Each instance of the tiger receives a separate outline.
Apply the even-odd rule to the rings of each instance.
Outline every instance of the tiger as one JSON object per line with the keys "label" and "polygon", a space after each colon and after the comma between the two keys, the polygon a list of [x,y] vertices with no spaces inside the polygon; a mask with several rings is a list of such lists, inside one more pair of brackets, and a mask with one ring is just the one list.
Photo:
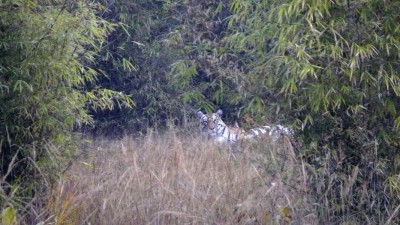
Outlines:
{"label": "tiger", "polygon": [[220,109],[216,112],[209,115],[205,114],[201,111],[197,111],[197,116],[200,121],[199,128],[201,132],[207,136],[214,138],[216,142],[221,143],[233,143],[237,141],[242,138],[244,131],[243,129],[239,128],[238,124],[235,125],[235,127],[230,127],[225,124],[221,118],[223,111]]}
{"label": "tiger", "polygon": [[221,118],[223,112],[220,108],[217,112],[207,115],[200,111],[197,112],[197,116],[200,121],[199,127],[201,132],[202,133],[214,139],[218,143],[234,143],[238,141],[247,140],[254,140],[259,139],[265,137],[271,138],[274,142],[278,140],[281,136],[287,136],[291,143],[296,148],[298,147],[294,138],[294,133],[292,129],[279,125],[271,126],[267,125],[254,128],[250,129],[247,131],[239,127],[236,122],[234,127],[227,126]]}

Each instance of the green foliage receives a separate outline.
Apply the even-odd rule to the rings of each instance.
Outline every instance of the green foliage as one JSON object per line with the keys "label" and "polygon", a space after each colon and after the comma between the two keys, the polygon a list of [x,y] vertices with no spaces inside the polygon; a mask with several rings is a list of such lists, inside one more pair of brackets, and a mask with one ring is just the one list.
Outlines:
{"label": "green foliage", "polygon": [[[383,181],[388,183],[389,175],[399,170],[399,164],[394,160],[399,154],[399,112],[400,65],[399,61],[400,39],[400,26],[398,22],[398,10],[400,6],[398,1],[353,1],[307,0],[251,1],[234,0],[230,8],[234,13],[230,18],[229,23],[232,33],[225,40],[230,48],[244,56],[245,63],[242,67],[244,76],[248,78],[248,83],[242,83],[239,79],[235,80],[235,85],[251,94],[251,98],[244,101],[250,111],[257,113],[263,111],[290,122],[299,130],[306,146],[305,156],[318,166],[321,159],[327,159],[327,165],[331,166],[326,175],[317,177],[328,187],[333,174],[339,175],[337,182],[347,182],[344,176],[351,175],[354,167],[364,172],[357,176],[356,185],[359,189],[365,183],[379,195],[370,202],[376,201],[379,206],[394,209],[400,200],[396,195],[383,195]],[[340,199],[341,194],[337,189],[329,193],[331,200],[328,205],[334,209],[335,201],[341,205],[349,205],[345,209],[333,210],[327,217],[362,210],[362,199],[359,195],[347,200]],[[375,211],[364,208],[366,215],[374,215]],[[340,168],[341,163],[349,166]],[[321,196],[328,194],[320,192]],[[373,218],[379,221],[383,218]]]}
{"label": "green foliage", "polygon": [[[104,2],[107,8],[102,15],[104,19],[126,24],[125,29],[119,28],[109,36],[109,45],[105,46],[97,59],[99,63],[99,70],[117,75],[111,78],[98,80],[98,83],[111,89],[122,91],[131,95],[136,104],[136,108],[93,113],[96,123],[95,132],[105,134],[112,130],[121,133],[128,131],[144,131],[149,127],[165,127],[168,121],[173,121],[178,125],[185,126],[188,120],[187,116],[193,113],[197,109],[201,108],[211,112],[216,106],[226,103],[226,96],[231,93],[225,81],[218,78],[217,74],[220,70],[220,56],[226,51],[216,39],[221,39],[226,16],[229,11],[227,0],[217,3],[210,1],[197,2],[184,0],[178,1],[148,1],[138,0],[129,2],[118,0],[110,3]],[[129,59],[135,69],[128,70],[121,65],[121,57]]]}
{"label": "green foliage", "polygon": [[[169,34],[163,42],[171,48],[178,49],[176,60],[170,66],[168,80],[170,84],[175,90],[180,89],[172,94],[174,96],[178,95],[179,100],[178,105],[182,105],[183,110],[191,109],[190,113],[195,109],[203,109],[208,112],[213,110],[217,107],[223,106],[224,109],[233,108],[231,98],[236,99],[237,91],[229,78],[237,74],[236,67],[230,67],[229,62],[233,57],[223,44],[222,39],[225,34],[224,32],[227,26],[226,19],[229,14],[229,1],[221,1],[217,3],[212,1],[192,2],[183,2],[182,6],[185,10],[182,12],[184,16],[179,18],[175,31]],[[230,110],[226,110],[229,117],[231,115]]]}
{"label": "green foliage", "polygon": [[16,217],[17,217],[15,209],[12,207],[7,207],[2,210],[1,217],[1,224],[6,225],[12,225],[16,224]]}
{"label": "green foliage", "polygon": [[[13,200],[16,205],[20,203],[18,197],[23,196],[27,197],[43,189],[45,185],[49,185],[51,181],[68,162],[67,157],[71,156],[76,142],[72,130],[80,125],[90,123],[92,119],[88,113],[89,108],[101,109],[114,107],[116,101],[120,105],[133,105],[126,95],[99,87],[94,91],[86,92],[83,86],[98,79],[99,71],[90,66],[95,64],[94,60],[97,53],[107,41],[105,36],[115,29],[116,25],[99,18],[96,14],[101,7],[96,3],[88,1],[7,1],[0,2],[0,118],[1,198],[8,201]],[[14,185],[20,187],[16,193],[12,190]],[[12,194],[15,198],[7,198]]]}
{"label": "green foliage", "polygon": [[126,108],[118,108],[107,111],[99,111],[93,112],[95,123],[95,127],[93,131],[98,134],[113,135],[120,135],[125,132],[134,131],[144,131],[150,126],[159,126],[168,116],[168,112],[171,107],[175,107],[168,93],[172,89],[165,84],[167,84],[165,72],[172,61],[173,57],[173,51],[169,54],[169,49],[162,49],[161,37],[164,35],[161,30],[165,30],[170,21],[165,14],[169,9],[162,1],[144,1],[140,0],[127,2],[122,0],[115,1],[101,1],[106,6],[101,16],[105,19],[122,25],[112,32],[108,37],[108,43],[101,50],[95,61],[98,61],[97,69],[114,76],[100,79],[94,84],[88,85],[87,89],[96,89],[97,86],[105,87],[128,94],[135,100],[136,109]]}

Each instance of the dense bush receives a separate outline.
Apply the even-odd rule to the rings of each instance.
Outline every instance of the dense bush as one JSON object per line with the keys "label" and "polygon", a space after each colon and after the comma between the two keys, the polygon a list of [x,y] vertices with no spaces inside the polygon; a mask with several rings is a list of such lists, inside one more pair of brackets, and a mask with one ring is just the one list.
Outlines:
{"label": "dense bush", "polygon": [[[128,3],[121,0],[110,3],[102,17],[107,20],[127,24],[122,28],[118,29],[109,36],[109,45],[105,46],[98,59],[100,63],[97,68],[117,76],[98,80],[101,85],[130,94],[136,103],[136,108],[95,113],[96,127],[94,132],[98,134],[105,134],[120,135],[125,132],[145,131],[150,127],[159,127],[164,128],[171,120],[176,125],[185,126],[193,113],[201,107],[210,112],[220,105],[225,109],[232,107],[224,98],[234,91],[224,83],[229,80],[220,79],[219,73],[224,72],[230,56],[226,54],[221,60],[218,51],[226,52],[221,41],[226,31],[227,23],[226,17],[230,14],[228,1],[223,1],[216,3],[212,1],[145,1],[139,0]],[[129,59],[132,64],[123,64],[122,57]],[[230,110],[225,111],[230,115]]]}
{"label": "dense bush", "polygon": [[91,118],[87,111],[89,106],[95,109],[112,108],[115,102],[131,103],[123,94],[98,87],[89,92],[84,89],[85,84],[92,82],[98,77],[98,70],[91,66],[95,65],[94,57],[106,41],[107,34],[113,30],[115,25],[99,18],[96,14],[101,8],[98,4],[87,1],[28,1],[2,1],[0,5],[0,146],[1,205],[13,200],[16,205],[23,202],[18,196],[31,197],[41,190],[52,181],[68,162],[68,157],[73,154],[72,150],[78,145],[72,132],[74,127],[91,122]]}
{"label": "dense bush", "polygon": [[[304,154],[316,167],[315,192],[318,197],[317,202],[325,207],[324,218],[332,218],[333,223],[339,214],[348,221],[362,221],[361,217],[377,222],[396,214],[400,200],[395,193],[399,191],[399,139],[400,115],[399,111],[400,79],[399,73],[400,27],[398,23],[399,1],[317,1],[286,1],[245,1],[237,0],[232,3],[233,15],[230,19],[231,27],[236,30],[226,38],[230,47],[245,55],[244,76],[248,78],[246,85],[240,85],[239,79],[236,83],[255,97],[246,102],[250,109],[260,112],[278,112],[278,117],[285,119],[298,129],[305,144]],[[260,102],[259,107],[253,107],[252,102]]]}

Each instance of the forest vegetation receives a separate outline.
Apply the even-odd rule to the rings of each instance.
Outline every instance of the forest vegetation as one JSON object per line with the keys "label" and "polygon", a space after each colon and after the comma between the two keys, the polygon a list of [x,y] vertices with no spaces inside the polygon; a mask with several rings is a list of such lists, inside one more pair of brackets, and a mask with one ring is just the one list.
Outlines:
{"label": "forest vegetation", "polygon": [[[394,0],[213,0],[0,0],[0,218],[2,224],[266,224],[400,224],[400,1]],[[223,120],[232,125],[237,120],[243,128],[272,124],[282,124],[293,129],[300,149],[295,149],[283,139],[277,142],[241,143],[234,146],[219,146],[199,135],[195,111],[213,112],[220,108],[224,111]]]}

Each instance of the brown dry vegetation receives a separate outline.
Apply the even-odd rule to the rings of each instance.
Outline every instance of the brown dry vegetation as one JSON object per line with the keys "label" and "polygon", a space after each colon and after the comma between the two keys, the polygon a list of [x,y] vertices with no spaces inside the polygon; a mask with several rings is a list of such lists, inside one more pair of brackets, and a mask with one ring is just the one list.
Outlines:
{"label": "brown dry vegetation", "polygon": [[116,141],[96,140],[86,150],[86,156],[74,162],[41,211],[41,220],[54,224],[95,224],[99,225],[122,224],[315,224],[315,218],[305,186],[305,178],[300,165],[294,162],[291,150],[285,143],[267,144],[256,143],[230,147],[217,145],[210,141],[195,136],[179,134],[173,130],[161,135],[155,134],[136,139],[129,137]]}

